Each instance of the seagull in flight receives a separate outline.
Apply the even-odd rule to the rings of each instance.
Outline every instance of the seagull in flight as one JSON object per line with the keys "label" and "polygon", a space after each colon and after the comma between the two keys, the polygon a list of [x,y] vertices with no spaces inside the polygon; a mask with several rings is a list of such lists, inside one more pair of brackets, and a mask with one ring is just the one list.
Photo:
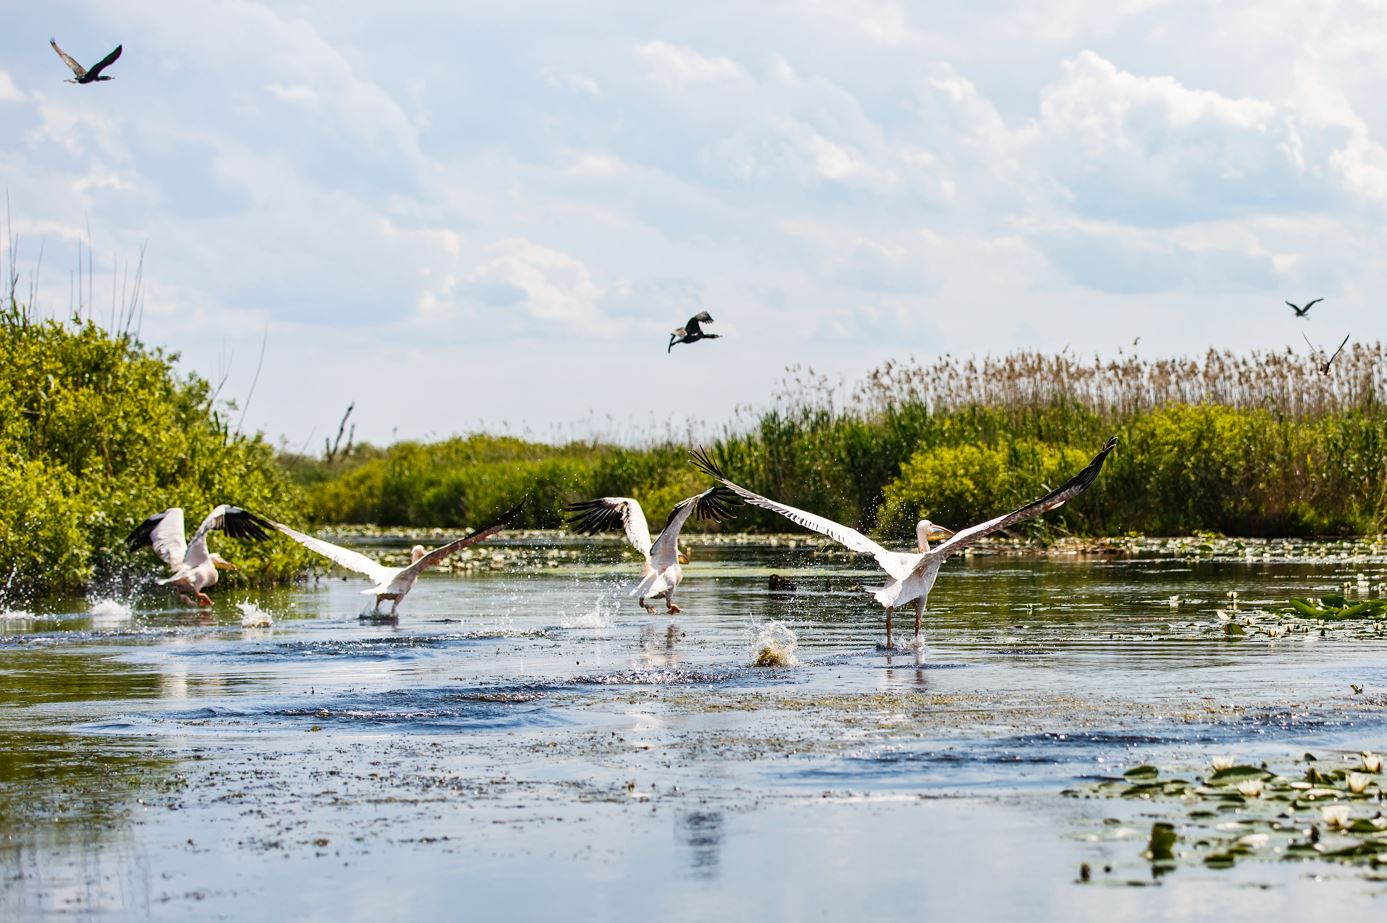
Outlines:
{"label": "seagull in flight", "polygon": [[[711,457],[703,449],[693,452],[693,464],[701,471],[717,480],[747,503],[778,513],[796,524],[820,533],[854,551],[873,555],[888,579],[883,586],[874,589],[874,599],[885,608],[887,649],[892,648],[892,615],[896,607],[913,602],[915,610],[915,642],[918,647],[922,619],[928,597],[943,563],[947,558],[987,535],[1037,517],[1058,508],[1088,488],[1096,479],[1107,457],[1117,444],[1114,436],[1084,469],[1060,487],[1011,512],[955,533],[926,519],[917,522],[917,548],[915,552],[892,552],[856,530],[828,519],[756,494],[729,481]],[[941,544],[931,547],[930,540],[942,540]]]}
{"label": "seagull in flight", "polygon": [[1306,318],[1310,309],[1316,304],[1325,299],[1317,298],[1307,303],[1304,307],[1300,307],[1288,301],[1284,302],[1294,310],[1296,318]]}
{"label": "seagull in flight", "polygon": [[643,509],[635,499],[623,497],[607,497],[571,504],[564,508],[570,515],[567,520],[577,533],[589,535],[622,529],[629,544],[642,554],[644,563],[641,580],[631,593],[648,612],[655,613],[655,607],[645,600],[665,598],[668,614],[677,614],[682,610],[673,602],[673,595],[682,578],[682,565],[688,563],[689,557],[677,547],[679,533],[689,516],[719,522],[735,516],[732,506],[740,502],[730,489],[717,486],[682,501],[675,506],[658,536],[652,541]]}
{"label": "seagull in flight", "polygon": [[109,76],[102,75],[102,71],[117,60],[122,55],[123,45],[118,45],[115,49],[89,69],[84,68],[73,58],[61,49],[57,44],[55,39],[50,38],[50,44],[58,55],[74,73],[74,78],[70,78],[64,82],[79,84],[87,84],[114,79]]}
{"label": "seagull in flight", "polygon": [[209,553],[207,546],[208,533],[217,529],[235,538],[246,538],[259,541],[268,537],[269,522],[245,510],[229,505],[218,505],[204,520],[189,540],[185,540],[184,512],[182,508],[171,508],[149,517],[128,536],[127,543],[132,549],[148,546],[171,568],[172,575],[157,582],[173,586],[180,601],[189,605],[210,606],[214,603],[203,591],[218,582],[218,570],[237,570],[234,565],[216,553]]}
{"label": "seagull in flight", "polygon": [[671,333],[667,351],[667,355],[677,343],[691,344],[701,339],[718,338],[722,335],[703,332],[701,325],[714,322],[709,312],[703,311],[689,319],[684,326],[676,329]]}
{"label": "seagull in flight", "polygon": [[396,618],[399,604],[410,591],[420,575],[426,568],[471,545],[478,543],[499,532],[520,513],[525,504],[523,500],[494,520],[464,537],[428,551],[421,545],[415,545],[411,550],[411,564],[401,568],[388,567],[363,554],[299,532],[281,523],[269,521],[268,525],[308,549],[347,569],[367,577],[375,585],[362,591],[362,595],[374,595],[376,600],[371,615],[376,616],[382,601],[391,599],[392,605],[388,618]]}

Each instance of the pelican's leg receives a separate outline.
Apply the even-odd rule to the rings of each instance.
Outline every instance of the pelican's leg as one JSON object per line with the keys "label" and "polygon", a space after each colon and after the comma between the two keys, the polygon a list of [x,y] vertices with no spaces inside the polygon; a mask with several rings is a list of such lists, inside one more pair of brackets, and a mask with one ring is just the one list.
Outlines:
{"label": "pelican's leg", "polygon": [[638,603],[650,614],[655,614],[656,610],[654,606],[647,603],[645,597],[639,597]]}
{"label": "pelican's leg", "polygon": [[886,609],[886,645],[887,649],[893,649],[892,630],[892,619],[894,607],[887,606]]}
{"label": "pelican's leg", "polygon": [[673,601],[673,590],[671,590],[666,593],[665,597],[667,608],[667,614],[678,614],[682,611]]}
{"label": "pelican's leg", "polygon": [[214,605],[213,600],[203,592],[198,591],[197,596],[197,603],[199,606],[210,607]]}
{"label": "pelican's leg", "polygon": [[392,601],[392,606],[389,618],[397,618],[397,613],[400,597],[396,596]]}
{"label": "pelican's leg", "polygon": [[181,604],[189,606],[197,606],[198,604],[196,600],[185,592],[181,590],[176,590],[176,597]]}
{"label": "pelican's leg", "polygon": [[914,641],[917,649],[919,645],[922,621],[925,605],[925,599],[922,597],[915,600]]}
{"label": "pelican's leg", "polygon": [[372,611],[372,617],[376,617],[379,616],[379,607],[384,597],[380,595],[376,595]]}

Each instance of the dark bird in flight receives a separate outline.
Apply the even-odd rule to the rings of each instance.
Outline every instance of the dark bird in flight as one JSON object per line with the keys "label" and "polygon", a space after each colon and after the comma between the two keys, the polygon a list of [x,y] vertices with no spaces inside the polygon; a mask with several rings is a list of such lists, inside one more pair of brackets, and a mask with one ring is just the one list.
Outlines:
{"label": "dark bird in flight", "polygon": [[1328,375],[1332,364],[1345,347],[1351,336],[1347,334],[1333,355],[1328,358],[1325,362],[1320,365],[1319,372],[1323,375]]}
{"label": "dark bird in flight", "polygon": [[121,56],[123,46],[118,46],[104,58],[98,62],[89,70],[84,68],[74,59],[60,48],[54,39],[50,37],[50,44],[58,55],[74,73],[75,77],[65,81],[77,84],[86,84],[113,79],[109,76],[103,76],[101,72]]}
{"label": "dark bird in flight", "polygon": [[1309,302],[1302,308],[1288,301],[1284,302],[1289,306],[1293,308],[1296,317],[1303,318],[1307,316],[1310,309],[1317,303],[1323,300],[1323,298],[1318,298]]}
{"label": "dark bird in flight", "polygon": [[713,319],[708,312],[704,311],[690,318],[683,327],[678,328],[671,333],[667,351],[667,355],[676,343],[683,343],[690,344],[702,339],[720,338],[720,335],[702,332],[701,324],[712,323]]}
{"label": "dark bird in flight", "polygon": [[1352,334],[1346,336],[1334,353],[1326,358],[1323,352],[1306,338],[1305,338],[1312,351],[1311,356],[1312,360],[1318,362],[1318,370],[1321,375],[1329,375],[1332,364],[1343,350]]}

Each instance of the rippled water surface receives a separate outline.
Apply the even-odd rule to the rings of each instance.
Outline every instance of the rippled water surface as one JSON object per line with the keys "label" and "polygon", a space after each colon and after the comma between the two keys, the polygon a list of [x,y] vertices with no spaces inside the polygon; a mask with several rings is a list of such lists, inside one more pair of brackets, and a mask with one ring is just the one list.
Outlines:
{"label": "rippled water surface", "polygon": [[[1363,578],[1374,588],[1387,579],[1383,560],[1194,560],[1159,556],[1059,557],[973,556],[948,563],[931,599],[923,651],[881,649],[882,611],[853,586],[873,573],[796,549],[695,545],[676,616],[647,614],[625,595],[635,564],[608,544],[585,546],[577,559],[423,580],[403,604],[398,624],[360,622],[362,583],[331,578],[290,591],[255,594],[223,585],[214,610],[191,612],[158,595],[87,600],[5,616],[0,625],[0,823],[5,859],[0,917],[383,920],[428,918],[803,919],[987,919],[1025,908],[1027,919],[1210,919],[1379,911],[1382,884],[1370,868],[1249,862],[1230,870],[1182,869],[1153,882],[1139,843],[1087,835],[1115,815],[1140,826],[1145,808],[1060,797],[1066,788],[1143,763],[1203,766],[1214,753],[1272,762],[1315,751],[1387,750],[1387,635],[1369,626],[1227,640],[1217,609],[1246,613]],[[768,638],[792,642],[790,667],[752,666]],[[1082,862],[1100,870],[1089,887],[1074,883]],[[897,641],[911,639],[910,612],[897,615]],[[771,592],[772,572],[797,584],[795,592]]]}

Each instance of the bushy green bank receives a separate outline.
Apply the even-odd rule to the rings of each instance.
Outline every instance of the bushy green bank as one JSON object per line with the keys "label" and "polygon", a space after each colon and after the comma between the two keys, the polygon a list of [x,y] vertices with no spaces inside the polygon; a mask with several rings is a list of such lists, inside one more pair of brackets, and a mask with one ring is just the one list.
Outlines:
{"label": "bushy green bank", "polygon": [[[1238,357],[1213,352],[1201,360],[1107,363],[1023,354],[980,362],[946,359],[930,367],[885,366],[850,392],[804,380],[747,428],[708,441],[732,477],[753,490],[889,537],[908,540],[919,515],[957,527],[1015,507],[1078,471],[1112,434],[1121,444],[1091,492],[1033,528],[1047,533],[1175,535],[1204,530],[1244,536],[1369,533],[1387,530],[1387,375],[1382,348],[1357,346],[1342,356],[1326,376],[1311,359],[1276,353]],[[312,513],[319,522],[455,526],[475,523],[529,493],[528,526],[552,527],[564,502],[603,495],[634,496],[646,505],[654,529],[672,504],[707,485],[687,464],[686,446],[664,444],[635,448],[583,443],[555,446],[473,434],[429,445],[404,443],[385,450],[365,449],[327,469],[302,459],[295,463],[310,489]],[[784,519],[749,508],[724,528],[785,530]]]}
{"label": "bushy green bank", "polygon": [[[31,322],[15,305],[0,323],[0,557],[0,604],[17,605],[38,594],[74,590],[163,567],[150,552],[132,555],[123,548],[124,537],[146,516],[171,506],[185,507],[190,531],[218,503],[229,502],[273,516],[295,519],[303,514],[303,492],[276,462],[273,451],[260,437],[232,433],[216,411],[206,381],[177,375],[171,357],[90,323]],[[239,579],[273,580],[291,577],[306,560],[300,548],[287,542],[242,545],[219,534],[211,544],[246,569]]]}

